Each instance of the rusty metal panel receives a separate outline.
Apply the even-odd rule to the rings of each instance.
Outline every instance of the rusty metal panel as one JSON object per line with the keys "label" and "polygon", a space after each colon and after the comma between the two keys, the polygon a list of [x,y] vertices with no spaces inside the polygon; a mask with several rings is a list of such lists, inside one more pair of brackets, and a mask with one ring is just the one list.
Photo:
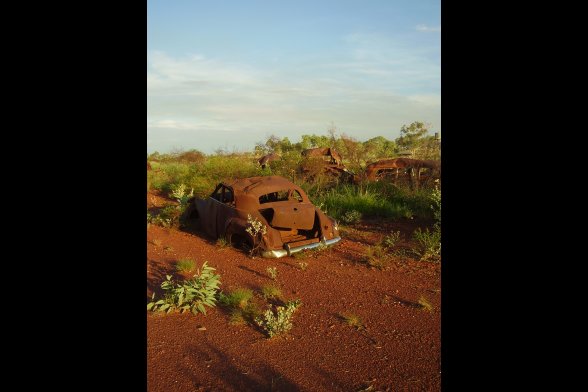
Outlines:
{"label": "rusty metal panel", "polygon": [[270,223],[271,226],[287,228],[293,228],[307,230],[312,229],[314,225],[315,213],[315,207],[309,203],[298,203],[300,202],[291,203],[285,202],[287,203],[272,203],[272,207],[274,211],[273,217]]}

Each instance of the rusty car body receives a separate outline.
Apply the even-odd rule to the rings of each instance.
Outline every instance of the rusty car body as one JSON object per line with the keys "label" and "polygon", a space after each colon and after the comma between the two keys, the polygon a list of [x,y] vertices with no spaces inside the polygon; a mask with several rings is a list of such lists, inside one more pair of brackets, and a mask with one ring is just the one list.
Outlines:
{"label": "rusty car body", "polygon": [[[423,160],[407,158],[395,158],[393,159],[385,159],[374,162],[368,165],[365,170],[365,180],[370,181],[377,181],[386,178],[398,181],[400,179],[408,179],[412,187],[414,177],[417,186],[423,181],[427,181],[431,179],[440,179],[441,163],[437,160]],[[424,169],[424,173],[420,172]]]}
{"label": "rusty car body", "polygon": [[353,182],[354,173],[348,170],[343,163],[341,155],[333,148],[327,147],[323,148],[315,148],[304,150],[301,154],[306,159],[302,163],[300,171],[304,178],[314,179],[318,174],[323,173],[333,178],[337,178],[344,182]]}
{"label": "rusty car body", "polygon": [[333,148],[328,147],[322,148],[313,148],[302,151],[302,156],[309,158],[316,157],[320,157],[327,158],[330,164],[338,165],[342,165],[342,158],[340,154]]}
{"label": "rusty car body", "polygon": [[[181,218],[181,222],[194,222],[196,226],[213,238],[225,237],[228,242],[235,244],[245,242],[251,247],[259,246],[262,257],[279,258],[304,250],[335,244],[341,240],[337,223],[312,204],[303,189],[283,177],[277,176],[264,176],[239,179],[228,182],[221,182],[207,199],[190,198],[187,208]],[[251,226],[248,222],[249,215],[266,226],[267,230],[259,241],[246,230]]]}
{"label": "rusty car body", "polygon": [[262,157],[258,160],[258,162],[262,168],[263,169],[265,169],[266,165],[270,162],[280,160],[281,158],[278,154],[274,153],[270,153]]}

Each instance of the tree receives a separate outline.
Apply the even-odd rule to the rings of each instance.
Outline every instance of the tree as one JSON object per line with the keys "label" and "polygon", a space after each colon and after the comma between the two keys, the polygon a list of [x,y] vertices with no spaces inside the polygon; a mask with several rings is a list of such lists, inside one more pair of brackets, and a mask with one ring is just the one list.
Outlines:
{"label": "tree", "polygon": [[434,136],[428,135],[429,129],[429,125],[416,121],[407,126],[403,125],[401,129],[401,136],[396,139],[397,151],[409,151],[414,158],[423,159],[440,159],[440,145]]}
{"label": "tree", "polygon": [[391,158],[395,156],[396,145],[394,141],[391,141],[381,136],[378,136],[363,142],[365,159],[367,161],[374,161],[380,159]]}
{"label": "tree", "polygon": [[417,147],[422,143],[422,139],[428,132],[428,127],[425,123],[421,122],[412,122],[409,126],[403,125],[400,131],[401,132],[401,136],[395,140],[398,147],[402,149],[411,150]]}

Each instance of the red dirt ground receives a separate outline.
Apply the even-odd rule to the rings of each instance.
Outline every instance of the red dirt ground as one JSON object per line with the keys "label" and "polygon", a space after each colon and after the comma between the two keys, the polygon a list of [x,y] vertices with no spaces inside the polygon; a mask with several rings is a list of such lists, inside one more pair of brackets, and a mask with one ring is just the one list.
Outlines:
{"label": "red dirt ground", "polygon": [[[440,339],[441,299],[440,264],[419,261],[406,257],[393,259],[386,271],[369,267],[362,260],[364,249],[392,230],[400,230],[407,239],[417,227],[432,224],[416,220],[365,222],[343,232],[343,240],[329,250],[313,253],[301,258],[286,257],[281,259],[250,258],[244,251],[231,248],[220,248],[202,233],[190,233],[150,225],[147,230],[147,298],[151,298],[153,291],[160,295],[159,287],[166,274],[175,274],[174,264],[181,258],[193,258],[199,268],[205,260],[221,277],[221,289],[225,292],[238,288],[250,288],[260,297],[261,286],[272,283],[279,285],[286,299],[300,299],[303,305],[294,313],[292,330],[284,337],[269,339],[255,326],[229,324],[229,312],[222,307],[207,308],[207,315],[147,313],[147,353],[148,391],[414,391],[439,391],[441,387],[441,343]],[[365,330],[356,330],[341,320],[340,313],[350,313],[359,316],[365,326]],[[169,201],[154,194],[147,194],[148,208],[160,207]],[[434,307],[429,312],[417,304],[422,295]],[[270,266],[278,268],[277,280],[273,281],[265,271]],[[299,268],[299,262],[309,263],[305,271]]]}

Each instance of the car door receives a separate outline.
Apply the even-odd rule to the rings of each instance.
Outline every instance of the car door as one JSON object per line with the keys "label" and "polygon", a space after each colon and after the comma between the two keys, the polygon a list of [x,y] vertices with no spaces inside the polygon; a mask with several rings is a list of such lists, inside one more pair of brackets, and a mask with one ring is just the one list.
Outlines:
{"label": "car door", "polygon": [[209,197],[203,200],[200,200],[197,205],[198,214],[200,218],[200,227],[209,237],[217,238],[217,219],[220,202],[222,199],[222,184],[219,184]]}
{"label": "car door", "polygon": [[216,222],[215,226],[216,234],[216,238],[220,237],[225,236],[225,230],[229,221],[234,217],[238,215],[235,206],[234,194],[232,188],[223,185],[221,189],[220,202],[216,202]]}

